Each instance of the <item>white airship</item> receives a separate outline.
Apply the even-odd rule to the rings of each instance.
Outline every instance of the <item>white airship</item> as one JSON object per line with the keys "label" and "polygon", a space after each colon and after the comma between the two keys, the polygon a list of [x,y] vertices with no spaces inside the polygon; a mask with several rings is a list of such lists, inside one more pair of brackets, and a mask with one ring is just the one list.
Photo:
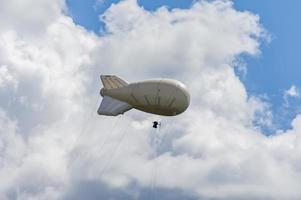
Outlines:
{"label": "white airship", "polygon": [[104,87],[99,91],[103,99],[97,112],[99,115],[116,116],[126,112],[133,108],[149,113],[167,116],[174,116],[180,114],[186,110],[190,103],[190,96],[185,85],[177,80],[169,79],[155,79],[138,82],[129,83],[114,75],[101,75],[100,77]]}

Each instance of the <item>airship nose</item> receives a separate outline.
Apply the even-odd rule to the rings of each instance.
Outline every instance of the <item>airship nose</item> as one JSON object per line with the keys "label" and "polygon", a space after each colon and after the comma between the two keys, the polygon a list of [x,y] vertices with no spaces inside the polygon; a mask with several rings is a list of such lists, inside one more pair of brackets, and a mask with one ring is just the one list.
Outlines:
{"label": "airship nose", "polygon": [[189,105],[190,103],[190,93],[189,93],[187,88],[186,85],[181,82],[178,83],[178,88],[181,90],[185,97],[185,100],[187,104],[186,107],[187,105],[186,109]]}
{"label": "airship nose", "polygon": [[[181,103],[180,102],[179,106],[180,104],[179,109],[178,111],[181,113],[183,112],[189,107],[190,103],[190,95],[186,86],[186,85],[180,82],[178,82],[177,85],[178,90],[178,94],[177,94]],[[177,114],[179,114],[178,112]]]}
{"label": "airship nose", "polygon": [[185,106],[184,111],[189,107],[190,103],[190,95],[188,91],[186,90],[184,91],[185,99],[185,104],[184,108]]}

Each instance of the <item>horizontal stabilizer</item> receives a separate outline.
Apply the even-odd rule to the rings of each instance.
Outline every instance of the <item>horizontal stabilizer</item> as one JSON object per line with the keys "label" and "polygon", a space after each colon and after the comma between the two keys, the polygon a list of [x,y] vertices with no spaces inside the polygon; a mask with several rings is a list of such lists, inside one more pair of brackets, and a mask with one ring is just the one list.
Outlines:
{"label": "horizontal stabilizer", "polygon": [[120,78],[114,75],[101,75],[100,77],[102,82],[105,89],[108,89],[121,88],[127,85],[128,85],[128,83]]}
{"label": "horizontal stabilizer", "polygon": [[108,96],[104,96],[104,97],[99,108],[97,112],[99,115],[116,116],[120,114],[122,114],[131,109],[132,109],[132,106],[126,103],[115,99]]}

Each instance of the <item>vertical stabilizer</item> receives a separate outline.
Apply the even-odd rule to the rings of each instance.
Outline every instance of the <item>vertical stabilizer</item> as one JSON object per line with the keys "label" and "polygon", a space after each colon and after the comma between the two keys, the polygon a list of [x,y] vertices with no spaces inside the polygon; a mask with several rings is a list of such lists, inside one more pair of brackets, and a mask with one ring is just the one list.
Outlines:
{"label": "vertical stabilizer", "polygon": [[100,77],[103,84],[103,86],[106,90],[107,89],[122,88],[123,87],[127,85],[128,85],[128,83],[120,78],[114,75],[101,75]]}

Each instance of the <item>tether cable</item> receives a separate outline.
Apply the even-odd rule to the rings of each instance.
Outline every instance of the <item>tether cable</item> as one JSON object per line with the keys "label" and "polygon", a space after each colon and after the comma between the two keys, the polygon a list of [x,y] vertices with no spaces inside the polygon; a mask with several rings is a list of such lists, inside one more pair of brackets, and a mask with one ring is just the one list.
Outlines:
{"label": "tether cable", "polygon": [[[154,145],[154,149],[155,153],[154,154],[153,165],[153,169],[151,174],[150,193],[150,199],[155,200],[157,199],[157,185],[159,176],[158,175],[159,170],[158,167],[158,152],[164,140],[169,133],[174,123],[175,119],[176,118],[173,118],[166,129],[167,130],[162,132],[161,129],[162,128],[160,125],[160,128],[150,132],[152,135],[155,134]],[[159,133],[163,133],[161,134]]]}
{"label": "tether cable", "polygon": [[102,144],[101,144],[99,149],[97,150],[97,154],[95,155],[101,155],[101,152],[102,154],[104,148],[108,142],[115,130],[115,127],[116,129],[118,123],[122,116],[118,116],[118,118],[115,122],[112,129],[111,130],[107,135],[104,140]]}
{"label": "tether cable", "polygon": [[104,166],[100,172],[100,176],[104,174],[106,170],[110,167],[113,160],[117,151],[119,148],[121,144],[128,132],[128,129],[130,125],[131,120],[130,118],[126,125],[125,129],[124,129],[120,138],[117,143],[117,144],[114,149],[108,161],[109,162],[104,163]]}
{"label": "tether cable", "polygon": [[[73,147],[74,146],[70,151],[71,151],[71,154],[72,152],[72,150],[76,147],[79,140],[84,134],[85,133],[86,133],[90,124],[93,114],[94,111],[95,113],[95,107],[97,110],[97,106],[100,99],[100,96],[98,96],[98,97],[95,104],[92,108],[92,109],[89,114],[87,120],[86,120],[84,125],[80,132],[80,133],[75,139]],[[81,153],[77,154],[76,154],[74,159],[72,159],[72,155],[71,156],[70,161],[69,159],[69,163],[67,167],[69,168],[72,161],[74,162],[79,158],[77,157],[81,156]],[[70,144],[70,148],[72,145],[73,144]]]}

